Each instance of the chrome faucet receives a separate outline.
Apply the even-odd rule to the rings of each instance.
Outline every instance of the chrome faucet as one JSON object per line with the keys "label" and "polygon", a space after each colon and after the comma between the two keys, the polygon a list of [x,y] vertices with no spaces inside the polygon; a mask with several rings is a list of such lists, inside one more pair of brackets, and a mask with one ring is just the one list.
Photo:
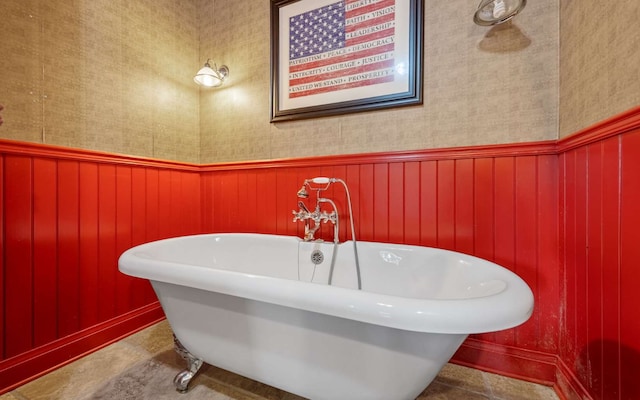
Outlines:
{"label": "chrome faucet", "polygon": [[[293,210],[293,222],[300,221],[305,221],[305,228],[304,241],[311,241],[315,240],[315,232],[319,229],[321,221],[323,223],[330,222],[334,224],[334,241],[338,242],[338,217],[335,205],[331,200],[322,198],[319,197],[319,190],[316,206],[314,211],[310,212],[302,200],[298,202],[299,210],[297,211]],[[320,210],[320,203],[327,202],[333,205],[334,210],[330,213]],[[310,226],[310,220],[314,222],[313,227]]]}
{"label": "chrome faucet", "polygon": [[[315,233],[320,227],[320,223],[324,223],[331,222],[334,226],[334,242],[338,243],[339,239],[338,234],[339,220],[336,205],[332,200],[320,197],[321,192],[327,189],[332,182],[329,178],[315,178],[305,180],[301,188],[297,193],[297,197],[305,199],[309,197],[309,193],[307,189],[312,190],[317,192],[316,206],[313,212],[310,212],[303,201],[298,201],[299,211],[292,210],[294,217],[292,222],[301,221],[305,221],[305,230],[304,241],[311,241],[315,240]],[[329,203],[333,208],[333,212],[321,211],[320,207],[321,203]],[[324,184],[327,186],[319,187],[312,187],[310,183],[322,185]],[[313,227],[310,226],[310,221],[314,222]]]}
{"label": "chrome faucet", "polygon": [[[334,183],[339,183],[344,187],[348,203],[352,239],[355,259],[355,266],[357,278],[357,285],[358,289],[362,288],[358,253],[357,248],[350,192],[345,182],[339,178],[318,177],[310,179],[306,179],[297,194],[298,198],[307,199],[309,196],[309,190],[317,191],[316,206],[313,212],[311,213],[303,201],[298,201],[299,211],[293,210],[293,222],[300,221],[304,221],[305,225],[305,230],[304,241],[311,241],[315,240],[315,233],[319,228],[321,223],[331,222],[334,226],[334,254],[329,275],[329,285],[331,282],[336,258],[335,256],[339,241],[339,218],[336,205],[331,199],[320,197],[321,192],[326,190]],[[334,210],[330,213],[325,211],[321,211],[320,207],[321,203],[329,203]],[[310,221],[314,222],[313,228],[310,225]]]}

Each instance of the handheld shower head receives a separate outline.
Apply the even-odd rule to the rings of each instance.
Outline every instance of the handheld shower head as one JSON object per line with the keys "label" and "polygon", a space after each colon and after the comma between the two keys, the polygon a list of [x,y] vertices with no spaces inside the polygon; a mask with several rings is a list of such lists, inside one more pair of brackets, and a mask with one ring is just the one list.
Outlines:
{"label": "handheld shower head", "polygon": [[[308,190],[312,190],[318,192],[318,197],[320,191],[326,190],[329,186],[331,184],[338,181],[334,178],[322,177],[314,177],[316,178],[306,179],[297,194],[298,197],[306,199],[310,196]],[[323,188],[319,187],[312,187],[311,183],[312,184],[317,185],[327,185]]]}
{"label": "handheld shower head", "polygon": [[332,182],[332,179],[327,177],[316,177],[311,179],[311,182],[315,184],[327,184]]}

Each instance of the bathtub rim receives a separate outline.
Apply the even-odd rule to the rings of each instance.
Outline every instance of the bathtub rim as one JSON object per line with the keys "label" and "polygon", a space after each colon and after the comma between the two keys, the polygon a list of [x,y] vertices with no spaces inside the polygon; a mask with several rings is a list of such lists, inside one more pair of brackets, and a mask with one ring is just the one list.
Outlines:
{"label": "bathtub rim", "polygon": [[[300,238],[294,236],[252,233],[213,233],[181,236],[152,241],[131,248],[122,253],[118,261],[119,269],[122,273],[139,278],[175,284],[279,305],[399,329],[420,332],[454,334],[468,334],[492,332],[512,328],[526,322],[532,314],[534,305],[533,293],[527,284],[515,273],[497,264],[471,255],[443,249],[431,248],[472,258],[500,267],[501,278],[506,280],[507,286],[505,290],[490,296],[458,299],[417,299],[306,282],[187,264],[138,257],[136,253],[169,241],[187,240],[193,237],[240,236],[259,237],[267,236],[302,242]],[[365,243],[414,247],[428,247],[389,243],[359,241]],[[151,263],[164,268],[152,268]],[[351,241],[340,243],[351,246]]]}

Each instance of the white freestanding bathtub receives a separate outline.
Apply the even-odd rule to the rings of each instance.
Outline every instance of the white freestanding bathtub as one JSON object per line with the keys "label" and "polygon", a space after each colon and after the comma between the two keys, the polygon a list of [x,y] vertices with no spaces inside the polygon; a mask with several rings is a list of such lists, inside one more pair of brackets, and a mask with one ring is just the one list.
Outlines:
{"label": "white freestanding bathtub", "polygon": [[256,234],[210,234],[174,238],[148,243],[129,249],[120,257],[119,268],[123,273],[150,280],[177,339],[177,345],[188,357],[190,373],[180,390],[184,390],[202,361],[311,399],[414,399],[433,379],[469,334],[507,329],[523,323],[532,313],[533,295],[526,283],[507,269],[482,259],[450,251],[424,247],[367,242],[357,242],[361,272],[362,290],[358,290],[352,241],[337,245],[332,284],[327,284],[334,251],[334,243],[304,242],[296,237]]}

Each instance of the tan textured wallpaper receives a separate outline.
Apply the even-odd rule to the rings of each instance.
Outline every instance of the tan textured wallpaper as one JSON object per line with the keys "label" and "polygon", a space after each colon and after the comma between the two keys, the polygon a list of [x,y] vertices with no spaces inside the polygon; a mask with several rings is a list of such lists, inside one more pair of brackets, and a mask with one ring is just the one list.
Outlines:
{"label": "tan textured wallpaper", "polygon": [[558,0],[532,0],[512,24],[491,28],[476,26],[472,20],[477,1],[425,1],[424,64],[424,105],[317,119],[270,124],[269,120],[270,94],[269,1],[243,0],[200,0],[201,26],[201,58],[210,57],[230,67],[229,83],[220,89],[201,92],[201,162],[230,161],[445,147],[544,140],[558,138],[559,43]]}
{"label": "tan textured wallpaper", "polygon": [[613,3],[594,0],[561,0],[561,43],[560,127],[560,137],[564,137],[595,123],[636,106],[640,105],[640,22],[640,0],[620,0]]}
{"label": "tan textured wallpaper", "polygon": [[[0,130],[0,137],[175,160],[204,163],[504,143],[554,139],[558,136],[559,66],[559,0],[531,0],[523,12],[510,23],[492,28],[475,26],[471,19],[478,2],[462,0],[436,2],[425,0],[424,65],[424,105],[292,122],[270,123],[270,1],[244,0],[61,0],[54,2],[39,0],[5,0],[0,25],[0,102],[5,104],[5,124]],[[191,77],[208,57],[231,68],[228,82],[218,90],[198,90]]]}
{"label": "tan textured wallpaper", "polygon": [[191,80],[200,63],[196,0],[55,0],[3,0],[0,13],[0,103],[5,105],[4,117],[5,123],[0,129],[0,137],[5,138],[180,161],[199,162],[199,89]]}

